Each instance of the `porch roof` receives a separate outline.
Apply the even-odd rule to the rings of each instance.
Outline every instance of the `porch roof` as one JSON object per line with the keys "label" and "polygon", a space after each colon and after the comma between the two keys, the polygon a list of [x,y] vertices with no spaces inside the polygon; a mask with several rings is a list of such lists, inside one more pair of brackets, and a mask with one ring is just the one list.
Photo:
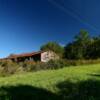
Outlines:
{"label": "porch roof", "polygon": [[35,55],[43,53],[45,51],[38,51],[40,52],[35,52],[27,53],[17,54],[13,54],[7,57],[9,59],[14,58],[27,57],[35,56]]}

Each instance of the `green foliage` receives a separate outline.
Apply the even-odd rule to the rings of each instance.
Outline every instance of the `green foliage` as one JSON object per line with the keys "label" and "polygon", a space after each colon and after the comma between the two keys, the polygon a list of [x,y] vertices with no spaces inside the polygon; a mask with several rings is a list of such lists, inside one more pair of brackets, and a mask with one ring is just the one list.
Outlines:
{"label": "green foliage", "polygon": [[90,44],[89,46],[88,44],[87,52],[86,52],[89,58],[93,59],[97,59],[100,58],[100,37],[94,37],[90,40],[92,40]]}
{"label": "green foliage", "polygon": [[64,48],[56,42],[49,42],[44,45],[40,47],[42,48],[39,49],[46,51],[44,50],[50,50],[54,52],[60,56],[62,57],[64,50]]}
{"label": "green foliage", "polygon": [[65,58],[70,59],[72,60],[73,58],[74,60],[81,59],[96,59],[100,58],[100,37],[90,37],[88,32],[84,30],[81,30],[79,34],[76,36],[75,35],[75,40],[71,43],[69,43],[69,44],[65,46],[64,55]]}
{"label": "green foliage", "polygon": [[79,34],[76,36],[75,37],[75,41],[77,41],[79,45],[85,46],[86,43],[88,43],[90,37],[88,32],[85,30],[80,30]]}
{"label": "green foliage", "polygon": [[87,31],[83,30],[81,30],[79,34],[76,36],[75,35],[75,39],[71,44],[70,42],[67,46],[66,44],[65,51],[65,57],[71,59],[83,59],[85,54],[87,45],[89,41],[89,36]]}

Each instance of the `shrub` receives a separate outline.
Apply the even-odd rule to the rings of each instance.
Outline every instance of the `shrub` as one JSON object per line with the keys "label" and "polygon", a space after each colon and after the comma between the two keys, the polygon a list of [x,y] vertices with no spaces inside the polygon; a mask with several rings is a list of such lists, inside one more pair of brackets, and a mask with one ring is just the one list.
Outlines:
{"label": "shrub", "polygon": [[3,76],[7,76],[13,74],[15,74],[16,73],[18,68],[19,68],[18,64],[11,61],[4,61],[0,63],[0,75]]}
{"label": "shrub", "polygon": [[47,62],[48,69],[55,69],[64,68],[62,67],[67,66],[67,62],[66,62],[63,60],[49,60],[51,61]]}
{"label": "shrub", "polygon": [[57,69],[65,67],[73,66],[82,65],[89,64],[93,64],[100,63],[100,59],[94,60],[70,60],[61,59],[57,60],[50,60],[50,61],[45,63],[41,62],[37,62],[27,61],[19,63],[17,63],[10,61],[1,61],[0,64],[0,76],[6,76],[11,75],[16,73],[31,72],[42,70],[52,69],[50,70],[55,69]]}

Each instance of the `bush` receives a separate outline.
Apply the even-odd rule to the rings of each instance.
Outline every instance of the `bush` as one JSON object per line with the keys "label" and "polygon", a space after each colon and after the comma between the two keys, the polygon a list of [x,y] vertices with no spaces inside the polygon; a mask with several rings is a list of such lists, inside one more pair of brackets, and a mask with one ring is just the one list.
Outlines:
{"label": "bush", "polygon": [[19,63],[17,63],[10,61],[1,61],[0,64],[0,76],[7,76],[18,73],[28,72],[32,72],[42,70],[52,69],[50,70],[55,69],[57,69],[65,67],[74,66],[82,65],[89,64],[93,64],[100,63],[100,59],[94,60],[69,60],[61,59],[59,60],[50,60],[50,61],[45,63],[41,62],[37,62],[27,61]]}
{"label": "bush", "polygon": [[51,61],[47,62],[48,69],[57,69],[62,68],[68,64],[63,60],[49,60]]}
{"label": "bush", "polygon": [[0,75],[3,76],[7,76],[13,74],[15,74],[16,73],[18,68],[19,68],[18,64],[11,61],[2,61],[4,62],[0,62]]}
{"label": "bush", "polygon": [[36,71],[42,70],[53,69],[57,69],[61,68],[68,65],[67,64],[64,60],[50,60],[50,61],[45,63],[41,62],[35,62],[37,63],[31,62],[27,62],[19,63],[20,67],[22,67],[23,71],[27,72],[28,70],[28,72],[33,71],[31,72]]}

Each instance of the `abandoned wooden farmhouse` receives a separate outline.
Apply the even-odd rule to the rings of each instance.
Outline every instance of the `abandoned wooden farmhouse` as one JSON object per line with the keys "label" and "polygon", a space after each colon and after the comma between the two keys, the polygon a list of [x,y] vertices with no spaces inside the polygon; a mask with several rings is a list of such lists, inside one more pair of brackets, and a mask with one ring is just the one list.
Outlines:
{"label": "abandoned wooden farmhouse", "polygon": [[10,55],[6,58],[2,59],[3,60],[11,60],[15,62],[20,62],[29,61],[33,61],[37,62],[38,61],[43,62],[47,62],[52,59],[53,60],[59,59],[59,56],[55,53],[52,51],[40,51],[38,52],[26,53],[18,54],[14,54]]}

